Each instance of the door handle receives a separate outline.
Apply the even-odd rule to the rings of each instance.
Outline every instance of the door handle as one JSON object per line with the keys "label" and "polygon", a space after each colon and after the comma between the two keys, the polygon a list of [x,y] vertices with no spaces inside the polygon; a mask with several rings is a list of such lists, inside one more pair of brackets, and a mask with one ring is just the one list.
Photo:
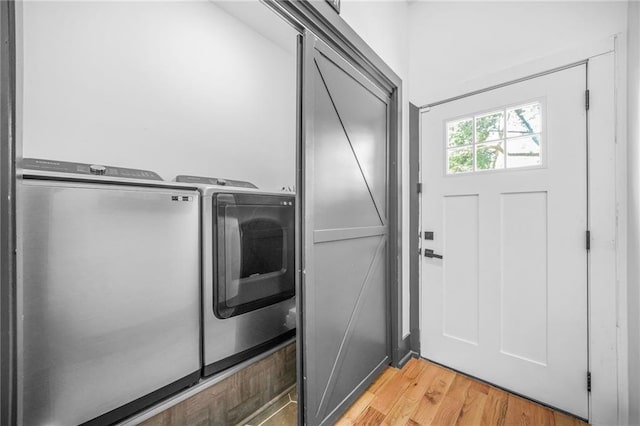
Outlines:
{"label": "door handle", "polygon": [[437,254],[432,250],[428,249],[424,249],[424,256],[428,258],[432,258],[443,259],[443,256],[439,254]]}

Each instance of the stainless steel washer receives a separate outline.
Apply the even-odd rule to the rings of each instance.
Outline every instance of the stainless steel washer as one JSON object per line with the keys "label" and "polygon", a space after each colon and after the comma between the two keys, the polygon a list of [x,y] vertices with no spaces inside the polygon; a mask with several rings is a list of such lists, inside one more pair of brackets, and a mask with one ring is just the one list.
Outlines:
{"label": "stainless steel washer", "polygon": [[20,201],[18,263],[19,267],[18,310],[18,408],[22,425],[110,424],[198,381],[200,374],[200,335],[199,192],[190,187],[164,183],[155,172],[43,160],[24,160],[18,186]]}

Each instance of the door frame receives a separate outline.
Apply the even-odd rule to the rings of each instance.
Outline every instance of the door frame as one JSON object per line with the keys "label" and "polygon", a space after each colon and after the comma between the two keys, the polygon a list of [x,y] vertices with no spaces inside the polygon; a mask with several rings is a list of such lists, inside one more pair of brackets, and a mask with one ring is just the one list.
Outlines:
{"label": "door frame", "polygon": [[592,97],[587,114],[588,164],[588,202],[589,228],[591,232],[591,248],[588,254],[588,337],[589,369],[593,381],[589,399],[589,421],[594,424],[628,424],[628,396],[626,280],[627,221],[626,212],[627,194],[626,171],[626,41],[624,35],[618,34],[603,41],[514,67],[503,72],[479,78],[452,92],[450,98],[425,104],[419,108],[422,115],[434,106],[521,81],[580,62],[587,63],[587,85]]}
{"label": "door frame", "polygon": [[15,162],[17,144],[15,134],[16,104],[15,47],[16,40],[15,27],[15,3],[10,1],[0,3],[0,86],[0,287],[0,379],[0,424],[15,424],[17,420],[17,408],[15,394],[17,386],[17,376],[15,368],[16,352],[15,316],[16,300],[16,260],[15,256],[16,240],[16,215],[15,192],[16,181]]}

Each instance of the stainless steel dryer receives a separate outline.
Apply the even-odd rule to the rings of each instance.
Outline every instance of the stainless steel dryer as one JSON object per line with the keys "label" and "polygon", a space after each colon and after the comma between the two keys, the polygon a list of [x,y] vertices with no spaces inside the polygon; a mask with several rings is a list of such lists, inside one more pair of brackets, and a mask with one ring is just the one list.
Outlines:
{"label": "stainless steel dryer", "polygon": [[110,424],[198,381],[200,374],[200,329],[199,194],[196,188],[164,183],[154,172],[56,161],[24,159],[18,185],[20,238],[18,254],[20,269],[18,296],[18,407],[21,425]]}
{"label": "stainless steel dryer", "polygon": [[261,192],[253,185],[247,182],[195,176],[177,176],[175,181],[198,185],[202,197],[203,339],[204,375],[213,374],[251,357],[295,335],[295,216],[294,195],[290,193],[273,193]]}

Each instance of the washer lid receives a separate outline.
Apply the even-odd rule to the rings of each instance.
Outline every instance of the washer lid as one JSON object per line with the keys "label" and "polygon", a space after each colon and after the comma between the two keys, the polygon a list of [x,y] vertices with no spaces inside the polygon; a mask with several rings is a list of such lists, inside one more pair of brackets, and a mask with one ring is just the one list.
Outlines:
{"label": "washer lid", "polygon": [[135,169],[84,163],[68,162],[44,159],[26,158],[22,160],[22,169],[27,170],[62,173],[89,176],[99,176],[119,178],[136,179],[159,181],[164,181],[158,174],[152,171],[141,169]]}

